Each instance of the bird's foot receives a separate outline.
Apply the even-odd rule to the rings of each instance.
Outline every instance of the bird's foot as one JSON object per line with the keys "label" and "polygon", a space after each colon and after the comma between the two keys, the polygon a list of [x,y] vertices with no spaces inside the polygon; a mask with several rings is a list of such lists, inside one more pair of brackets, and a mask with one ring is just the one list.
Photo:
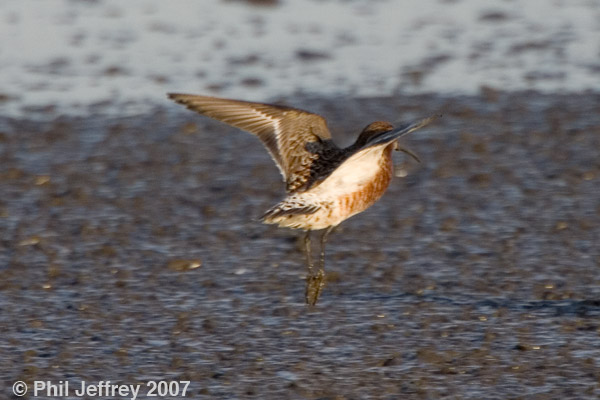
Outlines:
{"label": "bird's foot", "polygon": [[319,297],[322,290],[325,285],[325,272],[321,267],[314,276],[311,272],[306,279],[306,288],[305,293],[306,303],[312,306],[316,305]]}

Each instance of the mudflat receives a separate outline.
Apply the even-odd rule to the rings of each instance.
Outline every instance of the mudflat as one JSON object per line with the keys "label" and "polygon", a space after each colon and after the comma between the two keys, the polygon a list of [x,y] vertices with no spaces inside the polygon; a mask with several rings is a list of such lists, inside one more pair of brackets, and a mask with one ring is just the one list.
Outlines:
{"label": "mudflat", "polygon": [[421,164],[398,152],[395,178],[383,198],[369,210],[344,222],[330,237],[327,258],[328,283],[317,307],[304,306],[304,264],[300,232],[259,224],[258,217],[285,195],[279,173],[256,137],[168,105],[149,114],[122,118],[97,116],[55,118],[51,121],[0,118],[0,376],[8,394],[13,381],[97,382],[109,380],[126,385],[154,380],[191,381],[186,398],[337,399],[497,399],[596,398],[600,394],[600,94],[545,95],[532,92],[508,93],[486,90],[479,96],[448,97],[429,95],[358,99],[322,98],[285,98],[282,103],[323,114],[338,144],[350,144],[364,126],[375,120],[408,120],[441,112],[444,116],[429,128],[402,139],[402,143],[420,156]]}

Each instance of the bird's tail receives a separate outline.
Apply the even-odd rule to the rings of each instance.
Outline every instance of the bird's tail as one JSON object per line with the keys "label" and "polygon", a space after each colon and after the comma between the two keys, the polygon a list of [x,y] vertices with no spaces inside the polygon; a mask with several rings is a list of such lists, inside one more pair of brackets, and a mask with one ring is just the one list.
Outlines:
{"label": "bird's tail", "polygon": [[320,206],[316,204],[311,204],[301,201],[302,199],[291,197],[288,198],[277,204],[270,209],[262,216],[261,221],[266,224],[276,224],[283,227],[302,228],[307,216],[316,213],[320,208]]}

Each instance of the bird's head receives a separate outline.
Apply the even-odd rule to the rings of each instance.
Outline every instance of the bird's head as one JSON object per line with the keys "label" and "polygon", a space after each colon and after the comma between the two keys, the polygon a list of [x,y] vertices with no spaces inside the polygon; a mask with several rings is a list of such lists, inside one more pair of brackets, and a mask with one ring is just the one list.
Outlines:
{"label": "bird's head", "polygon": [[385,132],[388,132],[394,129],[393,125],[388,122],[382,121],[377,121],[372,123],[371,123],[364,128],[355,142],[355,146],[361,147],[367,144],[369,140],[376,136]]}

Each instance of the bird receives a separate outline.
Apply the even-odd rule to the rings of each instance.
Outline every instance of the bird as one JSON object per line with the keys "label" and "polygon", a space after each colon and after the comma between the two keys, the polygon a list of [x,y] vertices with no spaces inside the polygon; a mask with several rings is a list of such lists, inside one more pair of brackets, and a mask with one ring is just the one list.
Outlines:
{"label": "bird", "polygon": [[[260,139],[279,169],[285,183],[286,195],[281,201],[266,211],[261,219],[263,223],[304,230],[304,250],[308,272],[306,276],[305,300],[308,305],[315,306],[325,285],[325,246],[330,232],[343,221],[367,209],[381,197],[389,185],[393,175],[392,150],[401,150],[420,161],[415,154],[399,145],[397,139],[431,123],[438,115],[428,117],[394,127],[390,122],[378,121],[368,124],[350,146],[341,149],[334,143],[324,117],[314,113],[288,106],[179,93],[168,93],[169,98],[189,109],[255,135]],[[312,255],[311,232],[322,230],[319,261],[316,267]]]}

